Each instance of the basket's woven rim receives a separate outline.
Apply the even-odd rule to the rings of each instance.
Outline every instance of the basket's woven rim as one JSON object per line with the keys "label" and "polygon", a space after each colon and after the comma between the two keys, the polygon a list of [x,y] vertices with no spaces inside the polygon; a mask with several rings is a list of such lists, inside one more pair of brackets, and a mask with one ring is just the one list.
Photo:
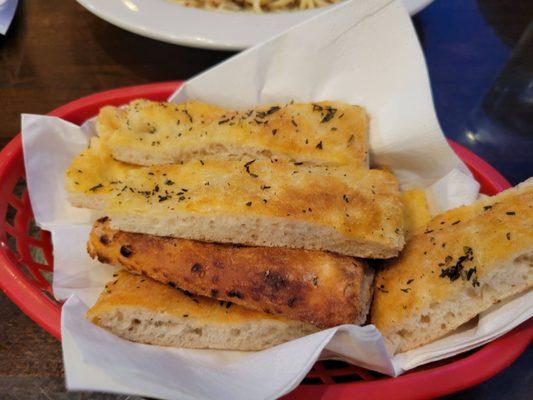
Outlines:
{"label": "basket's woven rim", "polygon": [[[426,366],[394,379],[357,367],[337,362],[319,362],[310,370],[305,382],[287,396],[294,399],[323,398],[337,398],[341,396],[360,396],[374,398],[419,398],[437,396],[457,391],[487,379],[508,365],[521,354],[533,338],[533,323],[529,321],[501,338],[469,354]],[[41,231],[35,238],[31,232],[32,213],[27,192],[18,195],[12,191],[24,176],[20,133],[0,152],[0,214],[2,219],[0,229],[0,286],[20,308],[46,330],[60,339],[60,306],[50,295],[50,279],[52,267],[52,251],[48,232]],[[94,116],[99,108],[105,104],[119,105],[139,97],[162,100],[172,93],[180,83],[175,82],[129,87],[96,94],[74,101],[49,113],[78,124]],[[489,195],[511,186],[500,174],[484,161],[458,144],[450,142],[453,148],[471,169],[482,186],[490,186]],[[14,239],[18,244],[18,254],[13,254],[7,242]],[[36,260],[32,249],[39,248],[41,256]],[[15,226],[23,226],[23,230],[17,230]]]}

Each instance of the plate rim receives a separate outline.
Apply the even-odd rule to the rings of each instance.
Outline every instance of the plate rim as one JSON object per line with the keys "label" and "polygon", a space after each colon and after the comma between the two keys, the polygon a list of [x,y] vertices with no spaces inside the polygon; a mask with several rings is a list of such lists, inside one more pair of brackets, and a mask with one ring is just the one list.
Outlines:
{"label": "plate rim", "polygon": [[[75,0],[84,8],[101,19],[126,31],[152,39],[172,44],[211,50],[232,51],[240,51],[261,43],[261,41],[243,39],[242,41],[235,41],[231,42],[203,36],[196,36],[192,33],[178,33],[158,32],[147,29],[144,29],[129,22],[123,17],[119,17],[113,13],[107,12],[95,4],[95,0]],[[435,0],[403,0],[408,12],[412,16],[419,12]],[[293,11],[290,14],[297,15],[302,15],[302,13],[308,13],[310,18],[320,14],[320,9],[315,9],[311,10]],[[279,31],[271,31],[269,39],[283,32]],[[306,20],[302,19],[295,19],[294,26]],[[107,0],[110,1],[124,1],[122,0]],[[184,7],[177,4],[172,6]],[[331,8],[328,6],[323,9]]]}

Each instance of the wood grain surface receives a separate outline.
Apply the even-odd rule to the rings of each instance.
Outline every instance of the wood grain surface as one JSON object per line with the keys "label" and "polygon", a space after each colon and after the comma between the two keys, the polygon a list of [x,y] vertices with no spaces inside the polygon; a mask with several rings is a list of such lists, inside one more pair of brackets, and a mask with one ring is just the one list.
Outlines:
{"label": "wood grain surface", "polygon": [[20,129],[20,113],[45,113],[65,103],[99,91],[131,85],[188,78],[225,59],[233,53],[195,49],[172,45],[145,38],[120,29],[94,16],[75,2],[66,0],[22,1],[6,37],[0,36],[0,108],[3,112],[0,128],[0,147],[4,146]]}

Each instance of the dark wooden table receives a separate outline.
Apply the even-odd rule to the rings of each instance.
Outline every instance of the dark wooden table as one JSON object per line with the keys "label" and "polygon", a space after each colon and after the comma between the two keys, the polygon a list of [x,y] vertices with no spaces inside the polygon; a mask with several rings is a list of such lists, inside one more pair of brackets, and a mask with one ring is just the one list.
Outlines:
{"label": "dark wooden table", "polygon": [[[137,36],[110,25],[89,13],[73,1],[61,0],[22,0],[13,23],[6,37],[0,36],[0,109],[3,113],[0,128],[0,149],[20,130],[20,113],[44,113],[71,100],[99,91],[122,86],[169,80],[186,79],[225,59],[233,53],[200,50],[166,44]],[[478,122],[476,110],[481,109],[485,98],[490,97],[491,87],[506,63],[533,17],[533,1],[506,1],[438,0],[414,19],[428,62],[437,111],[445,132],[492,162],[513,183],[533,174],[531,148],[525,156],[519,151],[502,161],[501,145],[530,143],[533,136],[519,136],[514,132],[505,132],[506,139],[492,147],[472,140],[471,132]],[[60,344],[23,314],[0,292],[0,399],[114,399],[131,397],[85,393],[65,393]],[[529,399],[533,390],[533,351],[531,347],[511,367],[488,381],[449,398]],[[530,57],[523,61],[523,53],[518,63],[531,72],[533,68]]]}

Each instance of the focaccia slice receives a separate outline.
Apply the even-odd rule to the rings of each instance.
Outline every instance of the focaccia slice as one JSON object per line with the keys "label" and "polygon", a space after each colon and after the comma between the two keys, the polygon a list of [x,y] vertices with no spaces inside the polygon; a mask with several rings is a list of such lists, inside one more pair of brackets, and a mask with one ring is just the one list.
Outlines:
{"label": "focaccia slice", "polygon": [[[190,162],[182,165],[168,165],[127,169],[123,175],[125,164],[121,164],[116,179],[111,172],[98,182],[92,174],[86,183],[86,169],[68,168],[67,185],[73,205],[94,208],[104,205],[101,212],[112,217],[114,227],[126,231],[199,240],[260,246],[299,248],[331,251],[350,256],[373,258],[389,258],[397,255],[403,246],[403,207],[396,177],[387,171],[354,169],[346,167],[316,167],[284,162],[264,161],[228,161],[211,160]],[[107,162],[102,158],[103,165],[88,166],[88,169],[107,171]]]}
{"label": "focaccia slice", "polygon": [[113,189],[121,186],[129,171],[139,168],[133,165],[121,162],[113,159],[110,149],[97,137],[91,138],[89,147],[75,157],[66,171],[65,187],[70,203],[74,206],[100,210],[105,208],[108,202]]}
{"label": "focaccia slice", "polygon": [[530,288],[533,283],[533,178],[493,197],[482,199],[470,205],[451,210],[435,217],[425,228],[417,231],[408,243],[398,259],[389,261],[377,274],[375,295],[372,310],[372,323],[376,325],[396,352],[409,350],[444,336],[500,300]]}
{"label": "focaccia slice", "polygon": [[234,246],[119,231],[111,228],[105,218],[96,222],[91,232],[88,244],[88,254],[102,262],[122,267],[131,272],[148,276],[156,280],[188,291],[195,294],[212,297],[219,300],[231,301],[251,309],[267,312],[310,323],[319,327],[330,327],[346,323],[361,324],[366,320],[372,292],[373,272],[364,261],[325,252],[276,248]]}
{"label": "focaccia slice", "polygon": [[107,285],[94,306],[87,313],[87,318],[96,324],[130,341],[173,347],[236,350],[261,350],[317,331],[318,329],[308,324],[246,309],[229,302],[223,302],[199,296],[194,296],[182,291],[141,276],[119,271]]}
{"label": "focaccia slice", "polygon": [[172,164],[202,159],[240,160],[245,159],[273,159],[322,165],[338,165],[347,164],[356,167],[368,167],[368,119],[364,110],[360,107],[340,102],[325,101],[314,103],[282,104],[270,104],[243,111],[225,109],[197,101],[188,101],[180,104],[142,100],[136,100],[123,107],[102,107],[97,120],[97,132],[110,148],[114,159],[134,164],[143,165]]}

